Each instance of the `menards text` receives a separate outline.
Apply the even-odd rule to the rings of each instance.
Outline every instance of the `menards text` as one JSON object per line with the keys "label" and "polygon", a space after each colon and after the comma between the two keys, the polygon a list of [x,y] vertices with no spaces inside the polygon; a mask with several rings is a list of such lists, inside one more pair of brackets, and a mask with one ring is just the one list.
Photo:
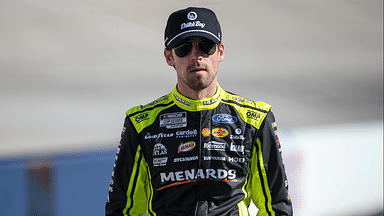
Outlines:
{"label": "menards text", "polygon": [[230,169],[231,170],[217,169],[217,170],[208,168],[210,169],[199,169],[195,170],[195,169],[180,171],[165,173],[160,173],[161,178],[161,182],[178,181],[183,181],[199,179],[226,179],[231,180],[236,178],[236,170]]}

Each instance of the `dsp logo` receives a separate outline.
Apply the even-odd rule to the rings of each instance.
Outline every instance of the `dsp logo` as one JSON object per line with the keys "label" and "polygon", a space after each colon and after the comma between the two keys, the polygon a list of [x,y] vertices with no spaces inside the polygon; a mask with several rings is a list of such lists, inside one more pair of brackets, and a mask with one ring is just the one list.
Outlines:
{"label": "dsp logo", "polygon": [[212,131],[212,135],[216,137],[223,138],[221,137],[225,137],[229,134],[228,130],[227,130],[223,128],[214,128]]}

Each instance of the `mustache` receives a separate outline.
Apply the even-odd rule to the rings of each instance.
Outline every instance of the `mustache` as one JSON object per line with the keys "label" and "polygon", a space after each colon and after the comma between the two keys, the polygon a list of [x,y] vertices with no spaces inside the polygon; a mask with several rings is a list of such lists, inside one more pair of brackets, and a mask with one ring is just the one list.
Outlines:
{"label": "mustache", "polygon": [[207,68],[205,64],[199,63],[194,63],[196,64],[192,64],[187,67],[188,72],[189,71],[200,70],[206,70],[206,68]]}

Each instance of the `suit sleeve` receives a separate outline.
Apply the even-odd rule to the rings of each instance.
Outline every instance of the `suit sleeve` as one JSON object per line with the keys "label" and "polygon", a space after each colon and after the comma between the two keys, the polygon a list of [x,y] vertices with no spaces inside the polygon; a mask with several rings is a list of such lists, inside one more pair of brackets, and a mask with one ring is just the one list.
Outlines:
{"label": "suit sleeve", "polygon": [[288,189],[288,183],[282,156],[281,144],[278,138],[276,122],[273,114],[271,111],[267,114],[266,118],[261,126],[258,134],[258,138],[261,148],[264,168],[267,180],[268,187],[270,195],[270,203],[275,215],[293,215],[292,203],[289,196]]}
{"label": "suit sleeve", "polygon": [[108,196],[105,208],[105,216],[136,215],[140,216],[145,213],[146,207],[145,183],[147,176],[145,163],[139,142],[139,137],[133,125],[128,116],[127,116],[125,120],[120,142],[117,151],[108,194]]}

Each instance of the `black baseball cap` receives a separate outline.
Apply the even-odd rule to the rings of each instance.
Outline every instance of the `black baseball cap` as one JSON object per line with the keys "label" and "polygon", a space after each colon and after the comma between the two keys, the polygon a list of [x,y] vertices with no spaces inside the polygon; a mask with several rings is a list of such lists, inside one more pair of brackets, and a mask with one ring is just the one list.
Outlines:
{"label": "black baseball cap", "polygon": [[166,48],[171,49],[173,48],[186,38],[199,36],[207,38],[211,40],[217,44],[220,44],[222,37],[220,25],[218,20],[215,14],[212,10],[205,8],[193,7],[190,7],[174,12],[169,16],[165,30],[164,41]]}

